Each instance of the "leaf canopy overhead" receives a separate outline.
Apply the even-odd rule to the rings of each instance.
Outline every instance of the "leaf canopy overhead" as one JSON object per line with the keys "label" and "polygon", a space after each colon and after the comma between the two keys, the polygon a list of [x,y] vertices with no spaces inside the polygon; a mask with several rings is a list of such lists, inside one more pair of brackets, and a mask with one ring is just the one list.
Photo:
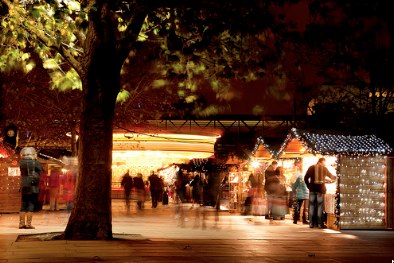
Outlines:
{"label": "leaf canopy overhead", "polygon": [[208,82],[214,83],[220,79],[231,77],[239,77],[250,80],[265,74],[264,68],[267,64],[276,60],[279,55],[273,44],[272,30],[280,25],[273,25],[274,18],[269,11],[272,4],[279,4],[274,1],[250,1],[243,3],[232,1],[189,1],[185,3],[181,1],[57,1],[14,1],[4,0],[1,8],[9,8],[9,13],[2,21],[3,40],[4,45],[2,62],[9,59],[21,62],[23,67],[27,68],[30,60],[25,57],[26,47],[32,47],[40,56],[45,66],[51,73],[53,86],[61,89],[82,88],[77,76],[82,70],[80,65],[89,46],[85,42],[89,24],[93,21],[98,37],[113,42],[121,60],[133,55],[147,46],[156,48],[149,55],[157,59],[157,79],[163,79],[176,75],[180,88],[194,91],[197,85],[191,81],[194,77],[198,79],[207,78],[212,80]]}

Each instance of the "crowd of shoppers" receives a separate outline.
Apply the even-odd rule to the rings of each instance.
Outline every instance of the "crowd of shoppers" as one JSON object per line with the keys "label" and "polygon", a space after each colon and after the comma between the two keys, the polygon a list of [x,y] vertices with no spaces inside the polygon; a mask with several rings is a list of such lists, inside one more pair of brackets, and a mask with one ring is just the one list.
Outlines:
{"label": "crowd of shoppers", "polygon": [[[325,211],[324,198],[326,191],[326,182],[335,182],[336,176],[330,173],[325,164],[325,158],[320,158],[316,164],[309,166],[304,175],[302,168],[302,159],[295,159],[293,165],[293,181],[286,180],[284,168],[275,160],[271,162],[261,175],[250,174],[247,181],[247,195],[244,205],[243,214],[261,216],[271,220],[283,220],[289,212],[289,208],[293,208],[293,221],[295,225],[299,221],[312,227],[326,228],[324,215]],[[165,182],[163,177],[152,171],[145,181],[140,172],[133,176],[127,169],[120,183],[124,190],[124,198],[127,212],[130,212],[131,201],[135,199],[137,210],[143,210],[147,200],[151,200],[151,208],[157,208],[159,202],[167,206],[170,198],[177,206],[176,215],[182,215],[182,208],[184,203],[192,203],[191,208],[210,205],[220,208],[220,203],[223,191],[228,188],[229,184],[228,176],[224,176],[216,195],[212,199],[212,191],[209,187],[211,177],[199,172],[191,173],[184,169],[179,168],[172,182]],[[60,211],[60,203],[66,203],[66,210],[72,210],[75,191],[76,178],[77,174],[74,169],[65,169],[60,165],[52,165],[48,172],[44,170],[39,162],[34,148],[29,147],[22,149],[20,165],[21,175],[21,201],[19,228],[35,228],[31,225],[33,212],[41,209],[43,204],[49,201],[49,211]]]}
{"label": "crowd of shoppers", "polygon": [[[255,215],[259,216],[264,215],[266,219],[285,219],[285,215],[291,213],[290,208],[292,208],[293,222],[295,224],[302,220],[302,224],[307,224],[311,227],[326,228],[326,222],[324,200],[324,196],[326,193],[326,183],[331,183],[336,180],[336,176],[330,173],[325,165],[326,161],[325,158],[320,158],[316,164],[310,166],[305,173],[302,171],[303,165],[302,159],[298,158],[294,160],[292,171],[291,180],[286,180],[283,167],[278,165],[276,160],[272,161],[264,171],[264,182],[263,191],[261,191],[261,183],[254,174],[250,174],[246,184],[248,188],[246,192],[247,194],[244,204],[243,215]],[[265,202],[261,202],[261,193],[265,192]],[[261,207],[265,207],[265,214],[261,213]]]}

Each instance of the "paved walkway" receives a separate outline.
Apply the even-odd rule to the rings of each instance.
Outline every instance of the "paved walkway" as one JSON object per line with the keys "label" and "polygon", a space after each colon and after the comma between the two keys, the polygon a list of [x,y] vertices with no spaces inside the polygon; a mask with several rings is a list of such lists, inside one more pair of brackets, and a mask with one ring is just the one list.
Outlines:
{"label": "paved walkway", "polygon": [[160,206],[155,209],[147,208],[142,212],[132,211],[128,215],[124,210],[123,203],[117,199],[113,203],[113,225],[114,241],[43,241],[53,233],[62,232],[65,228],[69,215],[66,211],[51,212],[44,210],[34,215],[33,224],[36,228],[32,230],[18,229],[18,214],[0,214],[0,263],[7,262],[196,262],[347,262],[394,262],[394,231],[336,231],[329,229],[311,229],[306,225],[294,225],[290,219],[279,221],[270,221],[260,217],[244,216],[222,212],[218,214],[212,208],[196,208],[190,209],[190,205],[184,208],[184,220],[176,216],[174,206]]}

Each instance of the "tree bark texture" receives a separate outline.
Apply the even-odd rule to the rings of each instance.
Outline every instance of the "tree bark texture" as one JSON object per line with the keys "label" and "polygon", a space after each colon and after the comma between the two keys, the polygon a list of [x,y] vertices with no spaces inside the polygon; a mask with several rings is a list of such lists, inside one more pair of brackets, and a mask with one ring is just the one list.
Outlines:
{"label": "tree bark texture", "polygon": [[78,159],[79,167],[76,189],[76,195],[73,209],[64,234],[65,239],[79,240],[112,239],[112,231],[111,191],[112,175],[112,148],[113,122],[116,98],[120,88],[120,74],[121,64],[114,39],[103,27],[99,28],[91,22],[87,37],[85,53],[81,60],[81,67],[83,71],[80,75],[83,87],[83,97],[82,114],[80,122],[80,131]]}

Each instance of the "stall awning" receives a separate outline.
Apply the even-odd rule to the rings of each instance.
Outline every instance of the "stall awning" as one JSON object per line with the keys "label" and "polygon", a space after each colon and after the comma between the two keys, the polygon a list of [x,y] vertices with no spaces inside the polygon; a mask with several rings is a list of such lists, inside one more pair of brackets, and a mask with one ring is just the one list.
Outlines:
{"label": "stall awning", "polygon": [[321,132],[310,132],[293,128],[289,133],[278,151],[275,155],[278,157],[285,155],[313,154],[331,155],[342,154],[366,154],[364,155],[379,154],[383,155],[391,153],[392,149],[386,142],[374,135],[352,135],[332,134]]}
{"label": "stall awning", "polygon": [[261,137],[257,139],[257,143],[253,152],[253,155],[255,159],[272,159],[275,154],[274,148],[267,143],[268,142]]}

